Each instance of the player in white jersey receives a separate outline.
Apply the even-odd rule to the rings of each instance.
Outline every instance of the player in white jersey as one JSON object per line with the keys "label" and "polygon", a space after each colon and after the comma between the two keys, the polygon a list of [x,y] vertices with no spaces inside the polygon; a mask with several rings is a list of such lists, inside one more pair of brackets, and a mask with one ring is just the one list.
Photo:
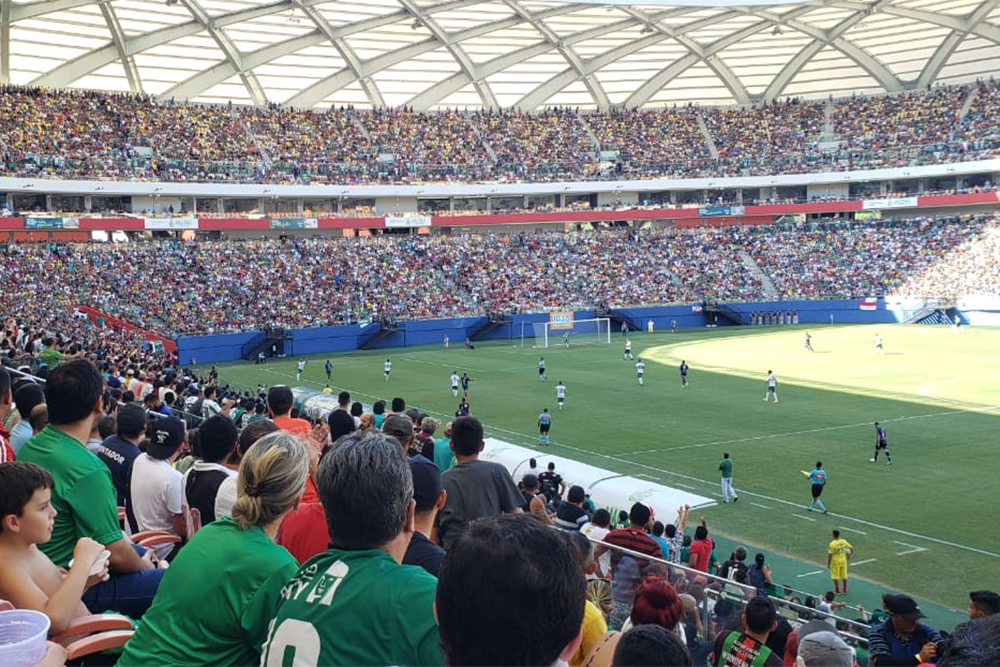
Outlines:
{"label": "player in white jersey", "polygon": [[544,381],[547,379],[546,374],[546,364],[544,358],[545,357],[541,357],[538,363],[538,372],[540,381]]}
{"label": "player in white jersey", "polygon": [[561,381],[559,381],[556,387],[556,391],[558,408],[562,412],[564,403],[566,391],[565,387]]}
{"label": "player in white jersey", "polygon": [[635,366],[639,385],[641,386],[645,383],[643,378],[645,365],[641,358],[637,360]]}
{"label": "player in white jersey", "polygon": [[876,355],[884,354],[883,343],[881,336],[879,334],[875,334],[874,339],[875,347],[875,351]]}
{"label": "player in white jersey", "polygon": [[767,377],[767,387],[764,399],[763,399],[766,403],[772,395],[774,398],[774,402],[778,403],[778,397],[776,392],[776,388],[778,381],[773,371],[769,370]]}
{"label": "player in white jersey", "polygon": [[297,362],[297,366],[296,381],[300,380],[302,372],[304,371],[306,364],[306,360],[301,360]]}
{"label": "player in white jersey", "polygon": [[384,381],[388,381],[390,376],[392,365],[391,361],[387,358],[384,364]]}
{"label": "player in white jersey", "polygon": [[622,360],[629,359],[633,359],[632,350],[632,343],[630,338],[626,338],[625,343]]}
{"label": "player in white jersey", "polygon": [[566,348],[569,348],[570,344],[570,333],[568,332],[564,332],[562,336],[562,340],[563,344]]}
{"label": "player in white jersey", "polygon": [[461,379],[457,372],[458,371],[454,371],[450,378],[451,384],[451,388],[453,395],[457,397],[460,383]]}

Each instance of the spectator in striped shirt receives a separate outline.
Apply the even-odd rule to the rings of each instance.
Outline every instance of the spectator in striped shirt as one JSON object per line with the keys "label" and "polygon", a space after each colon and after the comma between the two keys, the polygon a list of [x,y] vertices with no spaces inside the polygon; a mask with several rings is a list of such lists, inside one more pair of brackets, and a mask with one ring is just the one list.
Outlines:
{"label": "spectator in striped shirt", "polygon": [[[620,629],[630,614],[635,595],[639,585],[647,574],[666,575],[665,567],[660,563],[612,549],[611,554],[612,588],[613,608],[608,620],[609,628]],[[613,530],[603,540],[608,544],[659,559],[664,557],[660,546],[647,533],[652,514],[651,509],[640,503],[635,503],[630,510],[629,517],[630,525],[624,528]],[[597,545],[598,556],[609,548],[602,545]]]}

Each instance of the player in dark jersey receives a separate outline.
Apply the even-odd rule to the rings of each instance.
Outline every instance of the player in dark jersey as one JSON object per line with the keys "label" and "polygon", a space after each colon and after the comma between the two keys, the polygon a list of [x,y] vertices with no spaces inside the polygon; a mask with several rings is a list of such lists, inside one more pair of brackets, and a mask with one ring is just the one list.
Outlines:
{"label": "player in dark jersey", "polygon": [[686,387],[688,383],[687,378],[689,367],[685,360],[682,360],[680,367],[679,366],[680,371],[681,381],[682,387]]}
{"label": "player in dark jersey", "polygon": [[877,462],[880,450],[884,450],[888,465],[892,465],[891,455],[887,447],[887,439],[885,429],[876,421],[874,425],[876,432],[876,439],[874,456],[869,460],[872,462]]}

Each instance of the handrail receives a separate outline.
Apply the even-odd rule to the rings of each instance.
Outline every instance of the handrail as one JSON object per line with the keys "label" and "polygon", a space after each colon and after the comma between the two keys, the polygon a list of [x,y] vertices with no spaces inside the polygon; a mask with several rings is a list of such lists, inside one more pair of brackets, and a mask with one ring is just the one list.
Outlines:
{"label": "handrail", "polygon": [[[668,575],[682,573],[687,579],[701,578],[710,584],[719,584],[718,590],[708,585],[704,586],[705,597],[702,601],[701,612],[702,627],[705,632],[709,626],[709,611],[708,601],[710,597],[718,598],[722,590],[741,595],[744,601],[748,601],[759,594],[754,586],[739,583],[680,564],[671,562],[593,538],[588,535],[588,539],[594,544],[637,558],[658,563],[664,566]],[[822,620],[831,624],[831,630],[849,639],[854,643],[863,646],[867,646],[868,625],[773,596],[768,597],[780,611],[783,608],[793,612],[795,617],[804,623],[810,620]],[[793,623],[796,619],[787,619]],[[708,640],[707,636],[701,638]]]}

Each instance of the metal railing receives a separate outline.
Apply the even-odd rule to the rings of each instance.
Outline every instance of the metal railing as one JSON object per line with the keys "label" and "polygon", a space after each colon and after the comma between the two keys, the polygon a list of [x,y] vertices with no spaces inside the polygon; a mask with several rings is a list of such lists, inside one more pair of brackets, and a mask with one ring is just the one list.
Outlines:
{"label": "metal railing", "polygon": [[[682,565],[590,538],[592,543],[627,556],[659,564],[666,579],[681,594],[695,591],[699,619],[699,638],[703,641],[714,641],[716,632],[722,630],[723,626],[717,613],[721,602],[732,606],[725,615],[726,619],[739,614],[747,602],[760,594],[755,587]],[[852,646],[867,648],[867,638],[869,626],[865,623],[845,618],[772,595],[768,595],[780,617],[785,618],[794,629],[810,621],[821,620],[830,624],[832,630]],[[614,584],[612,578],[609,583],[612,588]],[[785,588],[778,584],[777,589]]]}

